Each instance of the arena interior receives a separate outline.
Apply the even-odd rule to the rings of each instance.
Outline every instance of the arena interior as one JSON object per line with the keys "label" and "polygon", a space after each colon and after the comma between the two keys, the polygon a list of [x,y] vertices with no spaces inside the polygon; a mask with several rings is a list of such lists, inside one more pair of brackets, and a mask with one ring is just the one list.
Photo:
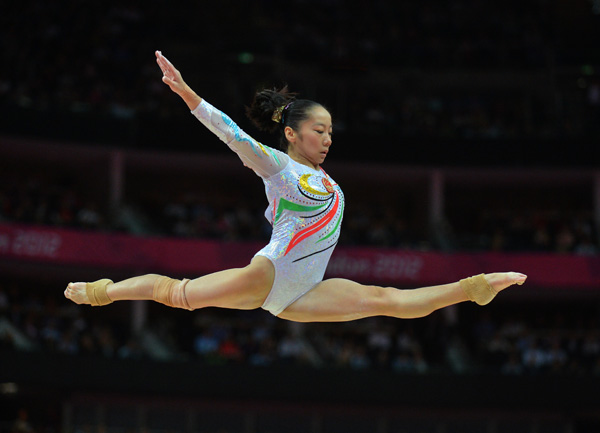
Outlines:
{"label": "arena interior", "polygon": [[[583,433],[600,431],[600,21],[600,0],[417,1],[271,0],[202,2],[166,1],[6,1],[0,15],[0,307],[0,433]],[[256,89],[287,84],[303,97],[321,102],[333,113],[334,142],[324,168],[343,187],[347,204],[340,240],[326,275],[408,289],[453,281],[478,273],[515,270],[529,275],[526,285],[505,290],[486,308],[468,302],[413,320],[374,318],[344,323],[294,323],[275,318],[267,312],[208,309],[189,312],[146,301],[120,302],[101,308],[75,305],[62,295],[69,281],[117,280],[146,273],[192,278],[222,269],[244,266],[269,239],[270,227],[263,214],[267,204],[261,180],[243,166],[237,156],[193,118],[181,100],[164,85],[153,54],[158,49],[177,65],[192,88],[266,145],[274,138],[256,131],[244,115]]]}

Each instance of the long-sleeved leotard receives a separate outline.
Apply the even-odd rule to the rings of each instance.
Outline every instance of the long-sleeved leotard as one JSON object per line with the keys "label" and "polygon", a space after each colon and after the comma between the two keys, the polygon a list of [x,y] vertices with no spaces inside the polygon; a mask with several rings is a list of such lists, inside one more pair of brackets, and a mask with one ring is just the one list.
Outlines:
{"label": "long-sleeved leotard", "polygon": [[264,214],[273,227],[270,243],[256,254],[269,258],[275,267],[275,278],[273,286],[262,307],[276,316],[288,306],[309,291],[322,280],[328,263],[339,237],[344,205],[344,197],[340,188],[322,169],[316,170],[295,161],[286,154],[259,143],[243,131],[225,114],[203,100],[192,112],[203,124],[238,154],[243,163],[263,179],[269,206]]}

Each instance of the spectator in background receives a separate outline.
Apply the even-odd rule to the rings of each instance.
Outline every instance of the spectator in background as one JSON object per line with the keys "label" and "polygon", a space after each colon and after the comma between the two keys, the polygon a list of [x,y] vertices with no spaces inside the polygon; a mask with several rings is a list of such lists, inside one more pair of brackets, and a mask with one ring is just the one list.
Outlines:
{"label": "spectator in background", "polygon": [[11,428],[11,433],[32,433],[35,431],[32,425],[29,420],[29,416],[28,411],[24,408],[18,409],[17,417],[14,421]]}

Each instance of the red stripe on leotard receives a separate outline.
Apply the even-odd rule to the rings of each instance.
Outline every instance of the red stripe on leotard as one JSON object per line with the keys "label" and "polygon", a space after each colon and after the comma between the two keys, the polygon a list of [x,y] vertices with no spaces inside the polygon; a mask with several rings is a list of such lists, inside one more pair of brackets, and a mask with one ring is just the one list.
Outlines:
{"label": "red stripe on leotard", "polygon": [[284,255],[284,256],[303,240],[305,239],[319,230],[329,223],[333,218],[338,210],[339,204],[339,197],[336,191],[335,198],[335,202],[334,206],[321,220],[314,224],[295,234],[289,244]]}

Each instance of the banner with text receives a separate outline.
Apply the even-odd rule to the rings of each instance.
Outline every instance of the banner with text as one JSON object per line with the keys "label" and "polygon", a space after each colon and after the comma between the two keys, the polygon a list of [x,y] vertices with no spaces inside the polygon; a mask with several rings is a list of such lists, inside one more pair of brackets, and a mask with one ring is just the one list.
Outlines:
{"label": "banner with text", "polygon": [[[157,272],[175,276],[185,276],[191,278],[219,270],[247,265],[263,244],[254,242],[225,242],[209,240],[148,237],[139,237],[123,234],[92,232],[12,224],[0,224],[0,260],[7,260],[114,269],[130,269],[137,272]],[[575,288],[600,289],[600,257],[542,253],[448,253],[338,246],[329,264],[326,276],[346,278],[366,283],[397,285],[410,287],[454,281],[473,274],[513,270],[529,275],[528,285],[552,288]]]}

